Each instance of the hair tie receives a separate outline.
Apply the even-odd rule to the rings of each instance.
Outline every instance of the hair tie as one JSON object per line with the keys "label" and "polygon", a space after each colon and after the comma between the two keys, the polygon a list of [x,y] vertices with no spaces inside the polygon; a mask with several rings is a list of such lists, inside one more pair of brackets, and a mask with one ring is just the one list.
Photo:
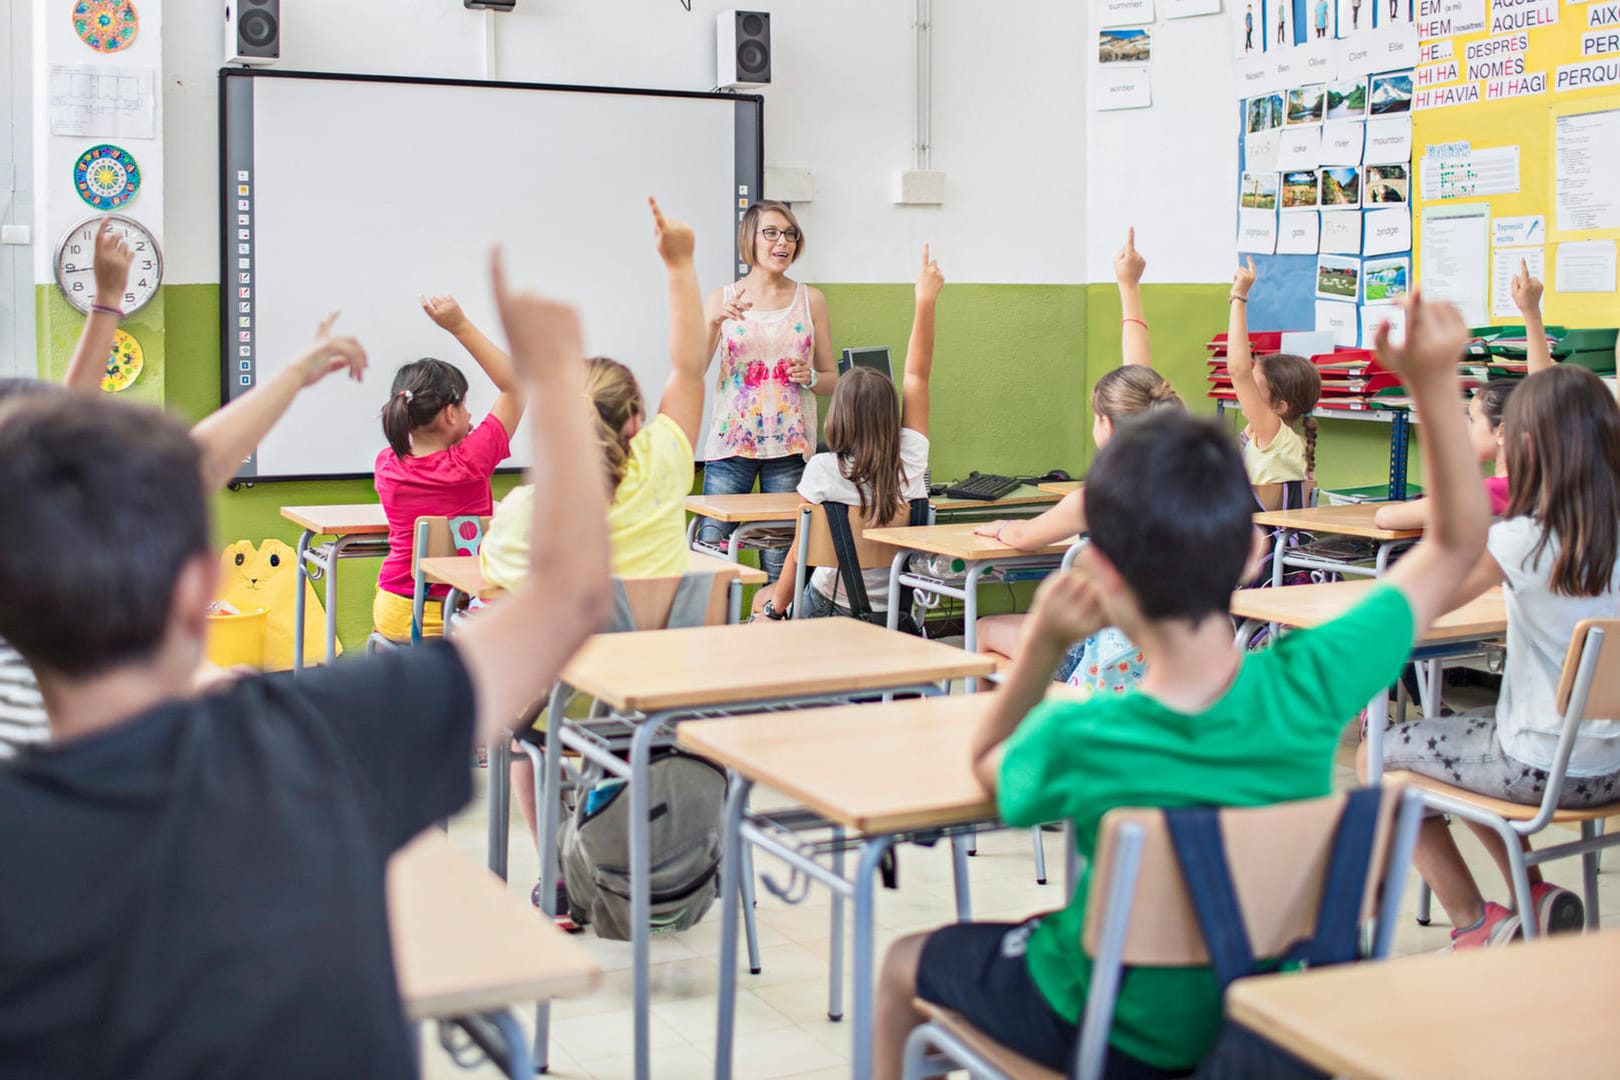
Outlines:
{"label": "hair tie", "polygon": [[414,393],[408,389],[403,389],[398,392],[399,396],[404,397],[408,404],[412,402],[414,398]]}

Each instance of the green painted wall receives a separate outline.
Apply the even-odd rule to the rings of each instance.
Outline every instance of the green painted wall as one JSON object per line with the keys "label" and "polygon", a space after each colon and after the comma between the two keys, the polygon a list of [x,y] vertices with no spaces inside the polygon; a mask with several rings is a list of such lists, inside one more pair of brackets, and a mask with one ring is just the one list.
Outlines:
{"label": "green painted wall", "polygon": [[[932,417],[932,472],[938,480],[963,476],[972,469],[1021,475],[1061,467],[1079,476],[1091,456],[1089,393],[1094,380],[1119,362],[1119,303],[1114,286],[952,284],[939,305]],[[137,337],[160,334],[162,359],[158,385],[169,409],[193,421],[217,407],[220,392],[217,285],[168,285],[153,303],[156,324],[131,319]],[[1224,324],[1226,286],[1162,285],[1144,287],[1144,301],[1153,336],[1155,363],[1197,410],[1212,411],[1204,395],[1204,342]],[[372,501],[375,496],[369,480],[264,483],[215,496],[218,541],[277,537],[295,544],[299,530],[279,517],[281,505]],[[824,284],[836,348],[887,344],[897,362],[904,355],[912,309],[912,286],[893,284]],[[1319,446],[1318,470],[1327,487],[1383,482],[1387,462],[1387,426],[1369,423],[1327,422]],[[339,577],[339,632],[347,648],[361,647],[370,629],[370,605],[377,565],[375,560],[346,560]],[[45,371],[61,373],[80,325],[52,287],[40,289],[41,326],[51,326]],[[1009,597],[1002,590],[986,591],[985,610],[1005,610]],[[504,494],[516,478],[496,478],[496,495]]]}
{"label": "green painted wall", "polygon": [[[85,316],[74,309],[56,286],[52,284],[36,286],[36,337],[41,346],[38,352],[40,377],[56,383],[65,378],[73,350],[85,324]],[[163,403],[166,380],[166,308],[164,290],[160,289],[150,302],[121,322],[120,328],[134,337],[142,350],[143,366],[133,385],[120,393],[128,399],[149,404]],[[211,287],[216,306],[211,317],[217,324],[217,288]],[[217,329],[212,336],[217,343]]]}

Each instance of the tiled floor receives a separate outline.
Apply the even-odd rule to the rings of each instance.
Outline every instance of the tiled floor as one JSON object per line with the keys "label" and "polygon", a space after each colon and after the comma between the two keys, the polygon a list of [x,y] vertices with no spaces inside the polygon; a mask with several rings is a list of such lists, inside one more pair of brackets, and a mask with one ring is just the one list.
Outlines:
{"label": "tiled floor", "polygon": [[[746,1080],[780,1077],[829,1078],[849,1075],[851,1025],[827,1020],[827,963],[831,948],[828,893],[818,886],[801,905],[790,907],[760,888],[757,909],[763,971],[755,977],[742,972],[737,1004],[735,1075]],[[652,1075],[659,1080],[713,1076],[719,925],[716,907],[696,928],[677,936],[655,938],[652,944]],[[630,945],[601,940],[587,933],[577,939],[597,957],[605,973],[593,995],[556,1002],[553,1008],[551,1075],[562,1077],[631,1077]],[[1010,921],[1061,905],[1061,835],[1046,834],[1051,885],[1035,884],[1029,831],[1013,830],[980,835],[977,856],[969,861],[974,918]],[[954,918],[949,852],[942,844],[934,848],[902,848],[898,891],[880,891],[877,914],[879,949],[903,934],[938,926]],[[1395,952],[1406,954],[1445,948],[1449,929],[1436,905],[1434,926],[1420,928],[1414,920],[1416,884],[1408,889],[1406,913],[1396,934]],[[520,819],[514,813],[510,879],[512,891],[526,899],[536,879],[536,858]],[[487,1063],[469,1071],[457,1067],[433,1040],[431,1029],[424,1038],[424,1075],[432,1080],[499,1075]],[[452,840],[483,861],[485,806],[480,796],[451,826]],[[1620,918],[1620,857],[1613,854],[1600,879],[1601,914],[1607,924]],[[1505,900],[1505,890],[1484,852],[1467,836],[1462,845],[1488,895]],[[1578,890],[1580,860],[1567,860],[1550,866],[1548,879]],[[1348,749],[1336,771],[1341,785],[1353,782]],[[781,864],[760,855],[756,869],[766,875]],[[519,1010],[526,1028],[533,1021],[532,1009]],[[768,805],[769,793],[759,793],[755,805]]]}

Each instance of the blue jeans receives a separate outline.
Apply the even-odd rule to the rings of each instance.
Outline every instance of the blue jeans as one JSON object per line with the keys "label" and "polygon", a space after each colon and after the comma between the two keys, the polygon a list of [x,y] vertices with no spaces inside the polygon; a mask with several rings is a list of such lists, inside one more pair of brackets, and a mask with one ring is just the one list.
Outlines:
{"label": "blue jeans", "polygon": [[[762,493],[795,492],[804,472],[805,462],[801,455],[756,459],[733,457],[708,461],[704,467],[703,494],[742,494],[752,492],[757,482]],[[723,544],[737,526],[704,518],[699,523],[698,538],[706,543]],[[761,566],[773,583],[780,576],[786,555],[786,549],[769,549],[761,551]]]}

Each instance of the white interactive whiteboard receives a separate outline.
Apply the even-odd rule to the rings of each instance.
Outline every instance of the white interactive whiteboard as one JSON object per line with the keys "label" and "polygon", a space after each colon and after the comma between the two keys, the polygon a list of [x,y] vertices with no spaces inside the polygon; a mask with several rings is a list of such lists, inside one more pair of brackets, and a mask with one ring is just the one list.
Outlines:
{"label": "white interactive whiteboard", "polygon": [[[647,196],[696,229],[699,281],[705,292],[736,278],[735,231],[741,208],[758,197],[762,175],[762,100],[753,96],[222,70],[222,394],[228,400],[277,373],[306,349],[323,314],[341,309],[337,330],[360,338],[371,366],[363,384],[334,377],[305,392],[242,468],[242,480],[370,476],[377,452],[386,445],[378,416],[398,366],[425,355],[452,361],[469,376],[473,416],[483,417],[496,391],[469,356],[421,312],[417,294],[451,293],[491,339],[503,342],[489,287],[489,250],[500,242],[512,281],[568,299],[584,313],[587,355],[610,355],[632,367],[654,409],[669,371],[665,274],[654,248]],[[510,466],[529,463],[525,441],[516,437]]]}

